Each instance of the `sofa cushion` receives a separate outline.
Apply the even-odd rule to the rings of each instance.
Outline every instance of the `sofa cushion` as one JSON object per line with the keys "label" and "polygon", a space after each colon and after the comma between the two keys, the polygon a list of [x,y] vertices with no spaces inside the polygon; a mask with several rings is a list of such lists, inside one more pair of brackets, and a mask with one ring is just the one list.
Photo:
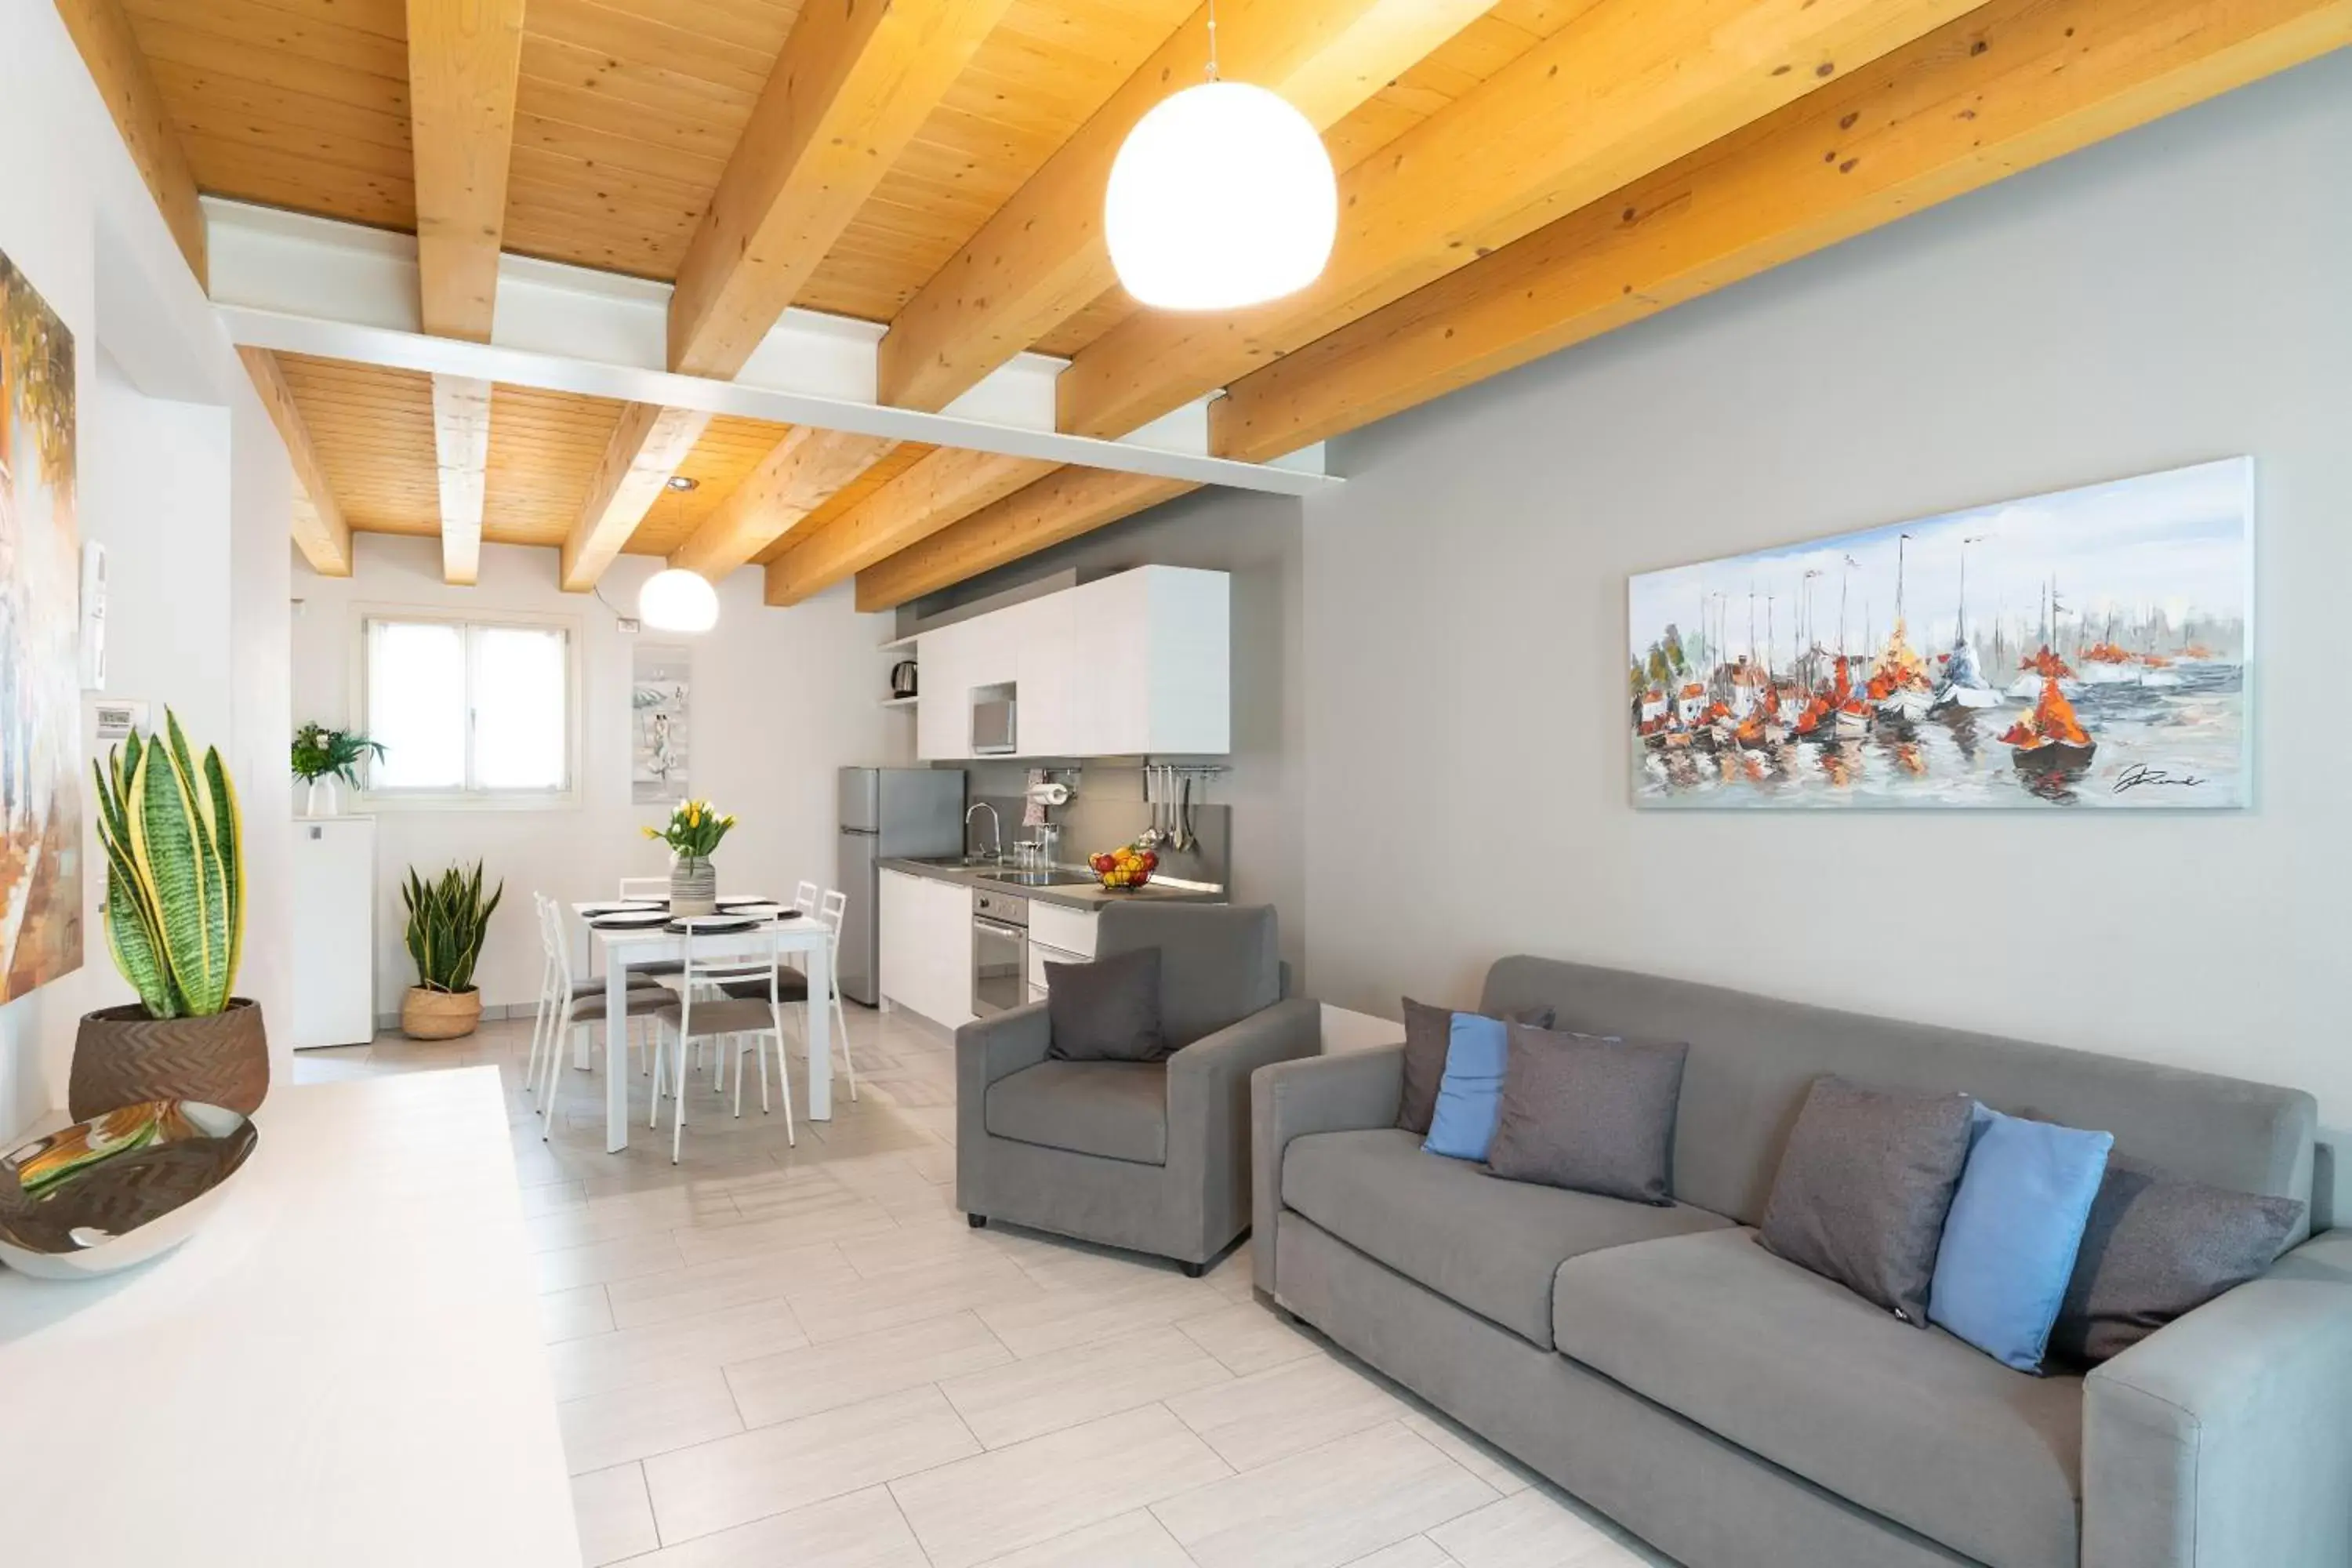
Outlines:
{"label": "sofa cushion", "polygon": [[1045,963],[1050,1029],[1049,1054],[1055,1060],[1155,1062],[1170,1054],[1161,1028],[1161,955],[1157,948],[1143,948],[1087,963]]}
{"label": "sofa cushion", "polygon": [[1678,1043],[1605,1039],[1512,1025],[1503,1092],[1486,1163],[1491,1173],[1503,1179],[1532,1182],[1657,1205],[1670,1203],[1670,1153],[1678,1093],[1687,1047]]}
{"label": "sofa cushion", "polygon": [[984,1109],[985,1127],[991,1134],[1036,1145],[1160,1166],[1166,1163],[1166,1064],[1048,1060],[998,1079],[988,1088]]}
{"label": "sofa cushion", "polygon": [[1310,1134],[1289,1142],[1282,1158],[1281,1194],[1285,1205],[1358,1249],[1435,1292],[1546,1349],[1552,1344],[1552,1280],[1560,1260],[1592,1250],[1728,1226],[1721,1216],[1685,1205],[1658,1207],[1582,1193],[1496,1180],[1476,1165],[1422,1152],[1418,1136],[1400,1128]]}
{"label": "sofa cushion", "polygon": [[1941,1331],[1911,1329],[1852,1292],[1767,1251],[1752,1230],[1725,1230],[1575,1256],[1559,1268],[1552,1310],[1558,1351],[1759,1457],[1993,1568],[2072,1568],[2076,1560],[2083,1386],[2079,1376],[2034,1377],[2010,1370]]}

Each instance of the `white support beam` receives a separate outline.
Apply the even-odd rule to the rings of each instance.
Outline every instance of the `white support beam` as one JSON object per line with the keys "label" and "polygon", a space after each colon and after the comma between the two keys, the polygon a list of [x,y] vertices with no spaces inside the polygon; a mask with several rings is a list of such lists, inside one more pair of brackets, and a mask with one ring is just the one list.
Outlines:
{"label": "white support beam", "polygon": [[432,386],[445,582],[457,585],[472,585],[478,581],[490,436],[492,385],[484,379],[436,374]]}
{"label": "white support beam", "polygon": [[1185,408],[1116,441],[1070,437],[1055,430],[1054,382],[1066,362],[1039,353],[1017,356],[937,415],[877,403],[876,361],[882,324],[791,309],[732,382],[672,374],[666,368],[667,284],[511,256],[501,257],[494,336],[487,346],[427,338],[418,317],[415,246],[411,237],[206,197],[213,298],[238,342],[291,352],[824,428],[1276,493],[1304,494],[1326,484],[1318,446],[1263,465],[1211,458],[1202,405]]}

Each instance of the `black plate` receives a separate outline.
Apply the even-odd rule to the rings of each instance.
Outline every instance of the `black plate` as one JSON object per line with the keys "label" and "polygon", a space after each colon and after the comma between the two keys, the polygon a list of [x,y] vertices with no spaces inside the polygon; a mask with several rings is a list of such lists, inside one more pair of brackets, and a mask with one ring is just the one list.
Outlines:
{"label": "black plate", "polygon": [[670,917],[658,909],[631,912],[617,912],[592,919],[588,922],[592,927],[601,930],[644,930],[657,929],[668,923]]}
{"label": "black plate", "polygon": [[730,933],[752,931],[764,922],[758,918],[724,916],[694,917],[692,925],[683,919],[668,921],[665,929],[675,933],[703,935]]}

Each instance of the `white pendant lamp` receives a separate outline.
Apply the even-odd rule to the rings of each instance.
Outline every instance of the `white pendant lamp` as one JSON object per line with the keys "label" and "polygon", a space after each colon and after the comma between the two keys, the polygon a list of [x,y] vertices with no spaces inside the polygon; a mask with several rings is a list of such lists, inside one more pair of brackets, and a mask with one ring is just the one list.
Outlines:
{"label": "white pendant lamp", "polygon": [[673,568],[656,573],[641,588],[637,607],[644,625],[657,630],[684,633],[699,633],[712,629],[719,616],[719,603],[714,588],[707,580],[693,572]]}
{"label": "white pendant lamp", "polygon": [[1105,234],[1114,268],[1128,291],[1145,306],[1184,310],[1230,310],[1272,300],[1303,288],[1319,275],[1333,246],[1338,213],[1336,181],[1329,157],[1313,124],[1278,95],[1260,87],[1217,79],[1213,4],[1209,16],[1209,80],[1164,99],[1134,125],[1114,161],[1106,193]]}
{"label": "white pendant lamp", "polygon": [[[667,568],[649,578],[639,590],[638,614],[643,625],[663,632],[698,633],[712,629],[719,615],[715,587],[701,575],[683,569]],[[678,473],[665,481],[665,493],[671,499],[671,521],[675,522],[682,497],[698,488],[698,479]]]}

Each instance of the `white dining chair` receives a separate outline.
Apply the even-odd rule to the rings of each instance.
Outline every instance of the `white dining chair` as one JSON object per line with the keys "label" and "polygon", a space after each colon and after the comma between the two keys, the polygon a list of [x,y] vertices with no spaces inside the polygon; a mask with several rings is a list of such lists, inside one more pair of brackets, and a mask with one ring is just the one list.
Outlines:
{"label": "white dining chair", "polygon": [[[816,917],[827,929],[829,994],[823,1002],[830,1006],[833,1019],[832,1037],[845,1069],[852,1101],[858,1100],[856,1078],[840,984],[839,961],[840,938],[845,921],[847,896],[836,889],[824,892]],[[812,995],[805,1004],[812,1007],[821,1004]]]}
{"label": "white dining chair", "polygon": [[[673,1110],[673,1164],[680,1160],[688,1079],[687,1053],[689,1041],[711,1040],[723,1073],[725,1059],[719,1047],[731,1041],[734,1071],[733,1115],[741,1116],[743,1051],[747,1038],[758,1061],[762,1113],[768,1110],[768,1039],[773,1039],[789,1143],[796,1147],[793,1104],[783,1047],[782,1001],[780,974],[782,954],[775,931],[742,932],[743,942],[726,953],[698,960],[691,942],[692,929],[707,921],[725,922],[726,916],[688,919],[689,941],[680,994],[656,1011],[654,1108],[647,1125],[657,1128],[662,1085],[670,1084]],[[670,1070],[662,1070],[666,1055]]]}
{"label": "white dining chair", "polygon": [[[543,1032],[535,1028],[531,1060],[528,1071],[537,1083],[543,1142],[551,1136],[563,1053],[573,1028],[606,1021],[607,995],[603,980],[574,981],[560,901],[542,896],[540,902],[549,983],[542,998],[542,1014],[549,1021]],[[672,998],[667,989],[632,979],[624,995],[624,1022],[638,1021],[636,1046],[645,1050],[644,1021]],[[648,1054],[647,1068],[657,1068],[657,1057]]]}
{"label": "white dining chair", "polygon": [[820,890],[817,884],[804,879],[797,883],[793,907],[803,916],[814,915],[817,910]]}

